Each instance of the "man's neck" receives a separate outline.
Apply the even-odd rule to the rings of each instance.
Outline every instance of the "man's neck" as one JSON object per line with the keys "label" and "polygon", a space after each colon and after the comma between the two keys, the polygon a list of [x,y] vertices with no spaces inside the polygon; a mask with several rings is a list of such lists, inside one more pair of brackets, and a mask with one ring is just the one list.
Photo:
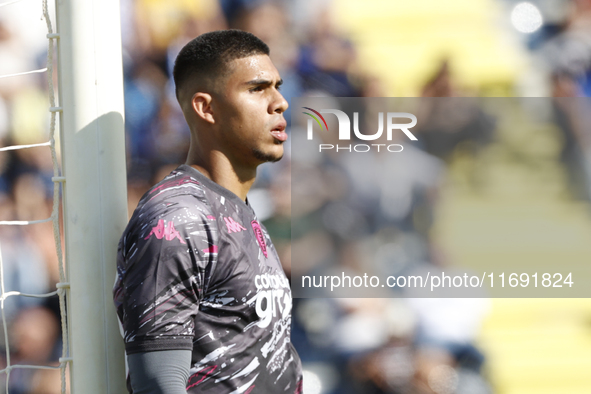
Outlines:
{"label": "man's neck", "polygon": [[219,152],[211,152],[207,161],[199,156],[189,155],[186,164],[196,169],[209,179],[232,192],[245,202],[247,194],[255,180],[256,174],[256,168],[242,168],[232,165],[229,159]]}

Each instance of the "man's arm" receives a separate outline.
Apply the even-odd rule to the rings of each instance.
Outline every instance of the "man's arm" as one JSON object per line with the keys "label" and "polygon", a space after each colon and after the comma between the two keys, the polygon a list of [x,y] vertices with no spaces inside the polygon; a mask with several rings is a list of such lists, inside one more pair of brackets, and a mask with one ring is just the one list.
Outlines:
{"label": "man's arm", "polygon": [[191,354],[191,350],[166,350],[159,351],[136,353],[132,354],[127,357],[131,384],[133,390],[133,394],[187,394],[186,387],[190,372]]}
{"label": "man's arm", "polygon": [[[114,299],[123,328],[131,385],[134,394],[186,394],[186,386],[189,376],[195,330],[194,325],[203,293],[207,289],[210,275],[217,258],[217,253],[209,253],[211,249],[216,250],[219,244],[215,218],[209,213],[207,202],[197,198],[200,190],[186,177],[172,177],[159,186],[152,194],[145,195],[145,202],[137,209],[120,242],[118,253],[118,278],[114,290]],[[183,187],[190,188],[191,193],[181,193]]]}

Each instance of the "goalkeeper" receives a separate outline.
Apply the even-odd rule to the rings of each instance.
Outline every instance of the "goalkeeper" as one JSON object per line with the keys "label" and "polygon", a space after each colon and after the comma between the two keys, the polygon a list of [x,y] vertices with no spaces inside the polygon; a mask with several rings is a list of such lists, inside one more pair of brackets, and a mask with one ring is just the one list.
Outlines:
{"label": "goalkeeper", "polygon": [[205,33],[183,47],[176,60],[174,70],[177,97],[191,132],[190,148],[186,163],[180,166],[142,197],[120,241],[118,253],[118,275],[114,290],[114,299],[123,328],[128,368],[128,391],[133,394],[254,393],[301,393],[301,362],[290,341],[291,317],[291,293],[288,282],[268,233],[259,222],[246,197],[255,179],[257,166],[265,162],[281,160],[287,135],[283,114],[289,105],[279,91],[282,80],[270,59],[268,46],[250,33],[234,30]]}

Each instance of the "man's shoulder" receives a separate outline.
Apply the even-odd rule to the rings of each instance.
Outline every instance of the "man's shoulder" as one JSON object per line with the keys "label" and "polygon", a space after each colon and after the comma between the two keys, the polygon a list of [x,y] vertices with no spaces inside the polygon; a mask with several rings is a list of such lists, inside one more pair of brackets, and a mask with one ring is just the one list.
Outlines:
{"label": "man's shoulder", "polygon": [[147,204],[153,201],[153,202],[157,203],[169,198],[176,198],[181,199],[186,196],[191,202],[195,202],[190,199],[206,200],[204,185],[195,177],[178,167],[162,180],[145,193],[140,202],[140,204]]}
{"label": "man's shoulder", "polygon": [[143,228],[161,220],[180,222],[186,222],[190,220],[209,218],[213,213],[206,186],[198,179],[179,167],[147,191],[140,200],[130,220],[126,233],[133,229]]}

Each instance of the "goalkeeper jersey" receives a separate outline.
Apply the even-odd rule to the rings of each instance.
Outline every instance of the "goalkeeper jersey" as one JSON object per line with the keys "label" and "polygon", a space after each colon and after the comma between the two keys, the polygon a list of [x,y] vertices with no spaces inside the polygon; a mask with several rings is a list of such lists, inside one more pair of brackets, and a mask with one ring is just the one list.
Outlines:
{"label": "goalkeeper jersey", "polygon": [[119,243],[114,299],[118,315],[123,327],[126,353],[187,349],[192,351],[190,377],[187,383],[187,393],[301,393],[301,362],[290,341],[292,299],[289,284],[267,231],[258,221],[252,208],[233,193],[212,181],[190,166],[182,165],[142,197]]}

